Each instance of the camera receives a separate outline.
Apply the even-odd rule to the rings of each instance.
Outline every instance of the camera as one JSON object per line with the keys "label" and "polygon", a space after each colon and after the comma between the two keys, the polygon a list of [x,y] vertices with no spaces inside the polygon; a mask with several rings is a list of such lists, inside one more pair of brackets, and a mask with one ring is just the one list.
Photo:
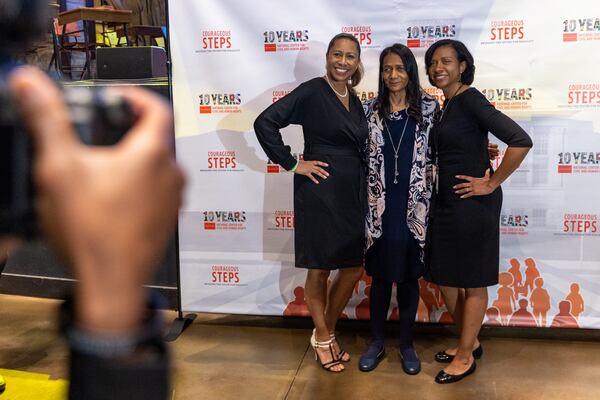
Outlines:
{"label": "camera", "polygon": [[[32,181],[32,161],[34,151],[26,125],[22,119],[16,101],[7,88],[7,78],[13,66],[11,61],[13,52],[29,43],[45,32],[48,21],[46,14],[48,3],[44,0],[0,0],[0,235],[16,235],[31,239],[39,235],[39,230],[35,207],[35,188]],[[135,122],[132,107],[122,98],[105,88],[95,89],[71,86],[63,87],[61,91],[68,108],[71,122],[82,143],[95,146],[107,146],[116,144]]]}

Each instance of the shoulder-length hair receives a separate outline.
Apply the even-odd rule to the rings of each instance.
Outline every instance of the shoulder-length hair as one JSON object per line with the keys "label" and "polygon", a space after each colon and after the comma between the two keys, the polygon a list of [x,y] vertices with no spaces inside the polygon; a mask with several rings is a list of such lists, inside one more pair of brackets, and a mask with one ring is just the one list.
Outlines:
{"label": "shoulder-length hair", "polygon": [[422,99],[420,83],[419,79],[417,62],[411,50],[404,45],[397,43],[386,48],[381,52],[379,60],[379,76],[378,99],[379,108],[378,113],[382,120],[389,118],[391,110],[389,94],[389,90],[385,84],[383,77],[384,58],[393,53],[397,55],[401,58],[408,76],[408,83],[406,89],[406,102],[408,106],[408,114],[415,118],[418,124],[422,121],[422,114],[421,105]]}
{"label": "shoulder-length hair", "polygon": [[464,61],[466,65],[466,69],[462,72],[460,82],[467,85],[473,84],[475,71],[474,58],[464,43],[457,40],[449,39],[442,39],[431,45],[426,52],[425,57],[425,66],[429,81],[435,87],[435,83],[429,73],[429,69],[431,65],[434,52],[441,47],[447,46],[451,47],[455,50],[459,64]]}

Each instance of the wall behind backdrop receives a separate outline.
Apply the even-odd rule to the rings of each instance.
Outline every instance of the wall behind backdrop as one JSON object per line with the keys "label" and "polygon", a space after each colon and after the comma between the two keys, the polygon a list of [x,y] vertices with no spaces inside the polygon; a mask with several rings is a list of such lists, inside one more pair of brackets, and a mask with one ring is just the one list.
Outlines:
{"label": "wall behind backdrop", "polygon": [[[252,0],[176,0],[169,4],[178,160],[188,169],[188,189],[179,224],[184,310],[271,315],[309,315],[303,300],[305,271],[293,267],[293,226],[292,175],[268,160],[256,140],[251,123],[261,111],[306,80],[324,74],[326,44],[338,32],[354,33],[361,42],[366,75],[358,90],[362,101],[376,96],[379,52],[396,41],[410,46],[419,62],[422,88],[444,100],[441,92],[430,86],[424,72],[423,57],[427,47],[440,38],[456,38],[466,43],[474,55],[477,69],[474,85],[499,109],[511,116],[533,137],[534,147],[520,169],[503,185],[504,199],[501,221],[501,285],[489,288],[490,304],[485,323],[493,325],[600,328],[600,233],[598,229],[600,169],[600,82],[595,61],[600,47],[600,2],[576,0],[555,5],[539,0],[525,2],[516,0],[438,1],[375,0],[350,2],[339,0]],[[450,319],[437,287],[421,281],[421,298],[418,321],[444,322]],[[349,318],[368,319],[368,299],[365,293],[370,279],[362,278],[344,314]],[[303,148],[301,127],[291,126],[284,130],[284,139],[299,156]],[[398,318],[392,304],[389,318]],[[502,153],[494,164],[502,162]]]}

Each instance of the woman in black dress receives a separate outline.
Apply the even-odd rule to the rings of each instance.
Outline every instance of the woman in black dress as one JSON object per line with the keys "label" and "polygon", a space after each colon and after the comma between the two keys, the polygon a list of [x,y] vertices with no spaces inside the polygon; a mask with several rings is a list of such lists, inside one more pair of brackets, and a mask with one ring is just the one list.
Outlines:
{"label": "woman in black dress", "polygon": [[[258,139],[268,158],[294,173],[295,249],[295,262],[297,267],[308,269],[305,287],[305,299],[315,326],[311,340],[316,355],[324,368],[337,373],[345,369],[342,363],[350,360],[349,354],[340,349],[334,334],[337,321],[363,271],[365,241],[366,187],[366,162],[364,158],[368,129],[362,106],[353,89],[360,81],[362,74],[359,43],[353,35],[339,33],[330,41],[326,55],[326,74],[303,83],[289,94],[265,110],[256,120],[254,126]],[[290,124],[302,124],[305,144],[303,160],[296,161],[282,140],[280,129]],[[339,270],[329,289],[327,284],[330,271]]]}
{"label": "woman in black dress", "polygon": [[403,370],[409,374],[417,374],[422,366],[413,345],[413,330],[419,299],[418,279],[423,273],[422,259],[431,190],[430,168],[431,164],[428,154],[428,139],[435,115],[439,107],[435,99],[420,89],[417,63],[410,49],[398,43],[383,50],[380,56],[379,79],[379,97],[364,104],[369,126],[369,154],[367,236],[366,271],[373,278],[370,293],[370,320],[372,340],[368,350],[360,357],[359,366],[360,371],[370,371],[377,367],[384,354],[384,326],[389,308],[392,286],[396,282],[400,325],[400,351]]}
{"label": "woman in black dress", "polygon": [[[430,214],[426,268],[426,279],[440,286],[446,304],[460,332],[458,347],[436,353],[436,361],[450,364],[436,375],[437,383],[449,383],[457,381],[473,372],[476,367],[475,358],[481,357],[482,350],[477,338],[487,306],[488,298],[487,287],[498,284],[499,262],[499,220],[502,202],[501,183],[518,168],[532,145],[531,139],[521,127],[508,117],[494,108],[478,90],[469,86],[473,82],[475,69],[473,58],[464,44],[456,40],[446,39],[435,43],[426,51],[425,62],[430,83],[443,91],[446,99],[443,109],[433,129],[430,140],[434,164],[434,192]],[[487,152],[488,131],[508,145],[501,164],[496,171],[491,170]]]}

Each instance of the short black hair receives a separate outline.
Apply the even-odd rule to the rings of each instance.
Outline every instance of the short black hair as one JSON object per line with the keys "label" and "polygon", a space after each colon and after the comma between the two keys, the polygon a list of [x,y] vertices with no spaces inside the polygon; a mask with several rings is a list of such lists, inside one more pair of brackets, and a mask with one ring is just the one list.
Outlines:
{"label": "short black hair", "polygon": [[426,72],[428,76],[430,84],[434,86],[436,85],[429,74],[429,70],[434,52],[441,47],[448,46],[453,48],[456,52],[459,63],[464,62],[466,63],[466,67],[464,71],[461,75],[461,82],[468,85],[473,84],[475,71],[474,58],[466,46],[461,41],[450,39],[442,39],[431,45],[426,52],[425,59]]}

